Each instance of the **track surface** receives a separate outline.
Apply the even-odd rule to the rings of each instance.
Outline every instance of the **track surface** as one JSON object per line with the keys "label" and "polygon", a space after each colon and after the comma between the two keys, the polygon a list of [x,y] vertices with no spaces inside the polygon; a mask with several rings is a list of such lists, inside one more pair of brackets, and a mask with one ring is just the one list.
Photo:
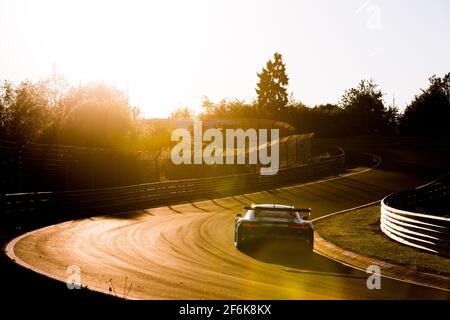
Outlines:
{"label": "track surface", "polygon": [[450,293],[383,278],[381,290],[368,290],[366,286],[367,274],[350,268],[316,254],[304,261],[298,251],[290,249],[281,251],[266,243],[245,253],[236,250],[233,244],[233,231],[235,214],[241,210],[243,204],[258,203],[285,203],[314,208],[312,218],[377,200],[392,192],[417,186],[436,177],[436,172],[417,171],[418,167],[412,166],[408,169],[392,170],[393,163],[387,162],[383,155],[383,162],[379,167],[368,170],[363,167],[354,168],[344,176],[324,181],[269,191],[173,206],[156,208],[141,211],[66,222],[38,230],[13,241],[8,248],[13,250],[18,262],[34,270],[60,280],[67,279],[66,267],[77,264],[81,270],[81,283],[92,289],[105,292],[114,291],[118,296],[130,289],[128,298],[149,299],[426,299],[450,299]]}

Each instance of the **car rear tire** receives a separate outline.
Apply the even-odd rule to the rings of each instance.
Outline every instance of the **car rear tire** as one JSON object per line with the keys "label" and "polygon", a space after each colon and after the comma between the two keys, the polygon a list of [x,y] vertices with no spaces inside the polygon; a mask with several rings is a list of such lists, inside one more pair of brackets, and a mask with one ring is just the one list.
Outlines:
{"label": "car rear tire", "polygon": [[242,250],[244,247],[244,243],[245,245],[243,238],[242,240],[242,236],[241,236],[238,231],[235,238],[235,244],[237,249]]}
{"label": "car rear tire", "polygon": [[314,235],[312,232],[309,238],[308,248],[306,249],[308,249],[308,253],[311,254],[313,253],[314,247]]}

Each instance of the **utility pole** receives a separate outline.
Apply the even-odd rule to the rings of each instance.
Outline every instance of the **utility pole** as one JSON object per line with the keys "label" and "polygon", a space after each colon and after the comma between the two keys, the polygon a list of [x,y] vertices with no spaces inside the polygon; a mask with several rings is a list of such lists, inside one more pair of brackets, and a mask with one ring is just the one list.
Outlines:
{"label": "utility pole", "polygon": [[128,106],[129,106],[129,81],[127,78],[126,83],[126,98]]}
{"label": "utility pole", "polygon": [[54,61],[52,65],[52,75],[51,84],[53,92],[52,95],[54,96],[52,97],[53,101],[54,102],[51,102],[56,104],[58,92],[57,93],[58,87],[57,78],[56,61]]}
{"label": "utility pole", "polygon": [[56,81],[57,74],[56,71],[56,62],[54,61],[52,65],[53,77],[53,81],[57,82]]}

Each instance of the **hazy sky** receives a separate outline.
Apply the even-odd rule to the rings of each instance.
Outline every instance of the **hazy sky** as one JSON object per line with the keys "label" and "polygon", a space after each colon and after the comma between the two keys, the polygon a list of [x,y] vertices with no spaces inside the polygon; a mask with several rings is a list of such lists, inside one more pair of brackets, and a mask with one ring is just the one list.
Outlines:
{"label": "hazy sky", "polygon": [[338,101],[345,90],[355,85],[363,78],[374,78],[385,94],[385,101],[390,104],[394,95],[401,110],[420,89],[426,87],[428,77],[434,74],[442,75],[450,71],[450,1],[446,0],[380,0],[302,1],[298,0],[270,1],[253,0],[157,1],[122,1],[0,0],[0,79],[9,79],[17,82],[27,78],[36,80],[52,74],[54,62],[57,71],[74,83],[102,80],[125,90],[128,84],[131,102],[140,107],[147,117],[160,117],[168,115],[173,107],[186,106],[199,109],[204,94],[214,101],[224,98],[237,98],[249,101],[255,98],[256,75],[274,52],[282,52],[290,81],[289,90],[295,98],[309,105]]}

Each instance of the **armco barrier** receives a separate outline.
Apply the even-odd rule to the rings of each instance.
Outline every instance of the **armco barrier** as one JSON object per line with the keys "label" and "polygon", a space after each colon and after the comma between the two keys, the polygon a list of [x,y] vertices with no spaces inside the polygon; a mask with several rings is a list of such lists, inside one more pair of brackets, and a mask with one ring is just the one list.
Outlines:
{"label": "armco barrier", "polygon": [[345,159],[345,153],[340,149],[340,154],[311,164],[282,169],[274,176],[263,176],[258,173],[254,173],[197,179],[189,179],[173,181],[143,184],[121,187],[82,190],[76,191],[42,192],[7,194],[1,195],[0,202],[1,210],[4,215],[31,215],[39,213],[56,214],[77,213],[77,215],[88,215],[146,208],[155,205],[166,205],[184,201],[189,201],[204,198],[211,198],[267,189],[295,182],[300,179],[332,173],[343,166]]}
{"label": "armco barrier", "polygon": [[[396,193],[389,196],[382,200],[381,205],[381,220],[380,218],[381,229],[388,237],[403,244],[417,248],[444,256],[450,257],[450,218],[443,216],[443,210],[450,211],[449,208],[433,205],[436,203],[447,203],[442,199],[448,199],[450,188],[448,181],[440,181],[425,187],[413,190]],[[428,211],[439,210],[439,215],[429,214]],[[418,213],[419,208],[426,213]]]}

